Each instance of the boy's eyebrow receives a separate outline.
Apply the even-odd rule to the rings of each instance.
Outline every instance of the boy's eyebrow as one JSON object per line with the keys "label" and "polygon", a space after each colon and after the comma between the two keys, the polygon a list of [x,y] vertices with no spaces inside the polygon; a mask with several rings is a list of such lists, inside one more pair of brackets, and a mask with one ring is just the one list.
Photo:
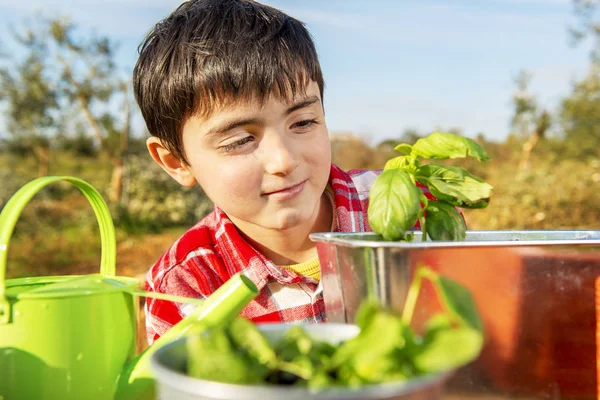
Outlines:
{"label": "boy's eyebrow", "polygon": [[[262,121],[256,118],[241,118],[234,120],[230,121],[220,126],[217,126],[211,129],[208,133],[210,135],[218,135],[227,132],[236,128],[240,126],[254,124],[258,124]],[[286,116],[290,114],[297,110],[310,106],[320,101],[320,98],[317,96],[309,96],[301,101],[289,107],[285,112]]]}
{"label": "boy's eyebrow", "polygon": [[227,132],[240,126],[252,124],[256,124],[260,123],[260,120],[256,118],[241,118],[234,120],[230,121],[220,126],[217,126],[211,129],[208,133],[210,135],[218,135]]}
{"label": "boy's eyebrow", "polygon": [[295,104],[290,107],[286,110],[286,114],[288,115],[297,110],[306,107],[310,106],[320,101],[320,98],[317,96],[310,96]]}

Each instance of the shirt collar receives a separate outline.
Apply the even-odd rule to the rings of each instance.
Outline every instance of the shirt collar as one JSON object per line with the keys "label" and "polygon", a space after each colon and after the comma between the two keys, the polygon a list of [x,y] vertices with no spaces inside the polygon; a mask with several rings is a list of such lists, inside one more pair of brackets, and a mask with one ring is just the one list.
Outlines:
{"label": "shirt collar", "polygon": [[[285,285],[303,282],[312,283],[318,283],[314,279],[300,275],[290,270],[276,266],[272,261],[268,259],[243,238],[233,223],[224,212],[215,206],[216,223],[215,242],[222,259],[231,275],[241,272],[250,278],[260,291],[268,283],[273,280]],[[333,189],[336,231],[354,231],[353,227],[364,227],[364,218],[358,194],[350,176],[332,163],[330,172],[329,183]]]}

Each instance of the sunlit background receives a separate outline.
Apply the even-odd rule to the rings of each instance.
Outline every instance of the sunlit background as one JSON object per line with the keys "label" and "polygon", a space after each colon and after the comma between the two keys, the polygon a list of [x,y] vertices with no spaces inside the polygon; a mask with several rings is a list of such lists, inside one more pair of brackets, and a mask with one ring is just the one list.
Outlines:
{"label": "sunlit background", "polygon": [[[436,130],[449,131],[476,139],[489,151],[491,162],[454,161],[496,187],[488,209],[465,211],[469,229],[599,229],[600,213],[600,69],[598,65],[600,2],[595,0],[384,1],[282,0],[265,2],[305,22],[315,39],[326,81],[325,104],[327,121],[333,142],[333,161],[344,168],[381,168],[399,142],[412,142]],[[145,127],[130,93],[129,81],[139,45],[150,28],[180,4],[175,1],[54,0],[21,2],[0,0],[0,207],[22,185],[40,175],[71,175],[83,178],[99,189],[110,205],[118,232],[119,266],[125,274],[141,274],[185,230],[213,207],[200,188],[184,190],[153,164],[144,147]],[[67,187],[57,186],[37,195],[21,218],[11,243],[11,275],[26,276],[32,273],[31,257],[44,258],[47,272],[94,269],[99,245],[94,216],[85,199]]]}
{"label": "sunlit background", "polygon": [[[573,4],[570,0],[491,0],[483,2],[463,1],[410,1],[280,0],[263,2],[281,9],[305,22],[315,38],[326,80],[327,121],[332,132],[353,132],[373,143],[396,137],[406,129],[429,130],[435,127],[458,128],[466,135],[473,136],[481,132],[489,139],[504,140],[509,133],[513,107],[510,100],[515,90],[514,79],[522,69],[532,73],[529,89],[541,106],[553,111],[570,91],[572,83],[584,77],[589,68],[590,39],[575,46],[570,30],[582,28]],[[25,2],[3,0],[0,4],[0,35],[9,55],[19,54],[19,48],[11,40],[11,30],[22,31],[25,21],[37,12],[49,17],[68,17],[77,27],[77,34],[86,35],[92,32],[110,39],[116,47],[114,58],[119,76],[128,77],[136,60],[138,46],[149,29],[178,5],[177,1],[95,1],[52,0]],[[136,116],[136,134],[144,128]]]}

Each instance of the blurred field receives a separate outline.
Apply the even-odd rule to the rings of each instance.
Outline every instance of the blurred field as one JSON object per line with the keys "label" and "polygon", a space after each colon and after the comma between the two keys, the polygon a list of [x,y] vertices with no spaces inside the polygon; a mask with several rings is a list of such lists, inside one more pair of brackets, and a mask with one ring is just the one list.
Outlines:
{"label": "blurred field", "polygon": [[[539,151],[532,156],[530,169],[523,171],[518,170],[519,143],[484,143],[492,159],[484,164],[474,161],[454,161],[494,186],[494,194],[488,209],[464,210],[469,228],[498,230],[513,229],[600,229],[600,160],[595,156],[567,157],[561,143],[548,143],[540,145]],[[174,240],[213,206],[199,188],[184,190],[173,181],[144,154],[131,159],[125,183],[127,204],[110,206],[117,229],[117,272],[121,275],[141,277]],[[86,199],[76,190],[67,185],[54,185],[46,188],[32,199],[19,220],[10,243],[8,278],[38,275],[90,273],[98,270],[100,251],[99,235],[94,214]],[[88,181],[105,196],[108,188],[110,166],[107,161],[96,158],[76,157],[68,153],[55,153],[51,165],[49,175],[72,175]],[[357,168],[380,168],[390,155],[389,148],[371,148],[357,137],[349,146],[347,137],[341,141],[333,136],[333,161],[344,169]],[[35,177],[35,161],[32,157],[2,154],[0,158],[0,180],[0,204],[4,204],[19,187]]]}
{"label": "blurred field", "polygon": [[[592,155],[569,155],[563,143],[543,143],[533,156],[529,170],[519,170],[520,142],[484,143],[492,159],[484,164],[468,160],[452,161],[494,186],[494,193],[488,209],[464,210],[469,229],[509,230],[514,229],[600,229],[600,161],[597,148]],[[109,205],[116,226],[117,244],[117,275],[136,277],[143,286],[144,274],[162,254],[182,233],[210,210],[212,205],[199,188],[184,190],[153,163],[146,154],[130,156],[124,183],[124,203]],[[100,237],[95,216],[85,197],[69,185],[57,184],[45,188],[30,201],[18,221],[9,245],[7,278],[48,275],[88,274],[98,272],[100,256]],[[74,175],[89,182],[107,199],[110,175],[110,162],[98,157],[81,157],[65,152],[52,154],[49,175]],[[382,168],[386,160],[395,154],[388,143],[373,148],[354,136],[337,137],[333,135],[333,161],[342,168]],[[31,155],[0,154],[0,205],[4,204],[17,189],[36,177],[36,161]],[[144,328],[144,313],[140,312],[138,343],[139,351],[147,346]]]}

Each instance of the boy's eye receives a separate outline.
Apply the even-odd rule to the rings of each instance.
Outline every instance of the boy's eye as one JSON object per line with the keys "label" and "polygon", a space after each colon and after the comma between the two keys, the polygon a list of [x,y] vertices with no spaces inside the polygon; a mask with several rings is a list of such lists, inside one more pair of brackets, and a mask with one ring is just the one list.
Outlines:
{"label": "boy's eye", "polygon": [[226,153],[227,153],[231,152],[244,145],[255,140],[253,136],[246,136],[246,137],[226,145],[219,147],[219,151],[220,150]]}
{"label": "boy's eye", "polygon": [[304,120],[294,123],[292,126],[292,128],[306,129],[312,127],[313,125],[318,123],[317,119],[306,119],[308,120]]}

